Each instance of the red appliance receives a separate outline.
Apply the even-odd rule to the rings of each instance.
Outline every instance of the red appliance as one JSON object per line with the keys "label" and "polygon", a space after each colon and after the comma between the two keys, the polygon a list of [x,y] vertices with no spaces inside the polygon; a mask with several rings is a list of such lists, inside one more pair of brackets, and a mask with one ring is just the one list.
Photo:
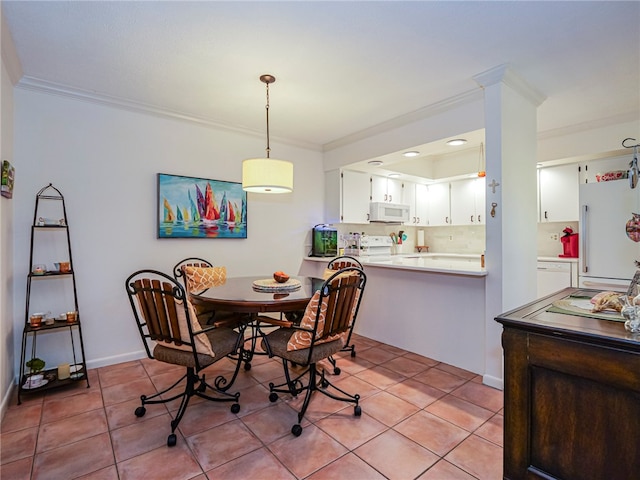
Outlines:
{"label": "red appliance", "polygon": [[560,239],[563,247],[563,254],[560,254],[559,257],[566,258],[579,258],[579,235],[573,232],[573,230],[569,227],[562,231],[566,234]]}

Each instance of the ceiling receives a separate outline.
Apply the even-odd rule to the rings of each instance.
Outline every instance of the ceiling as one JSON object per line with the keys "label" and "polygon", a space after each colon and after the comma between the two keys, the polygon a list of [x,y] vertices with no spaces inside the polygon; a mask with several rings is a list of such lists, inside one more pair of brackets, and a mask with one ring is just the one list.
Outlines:
{"label": "ceiling", "polygon": [[270,88],[270,126],[272,139],[322,150],[390,120],[480,88],[472,77],[506,62],[546,99],[538,110],[538,132],[546,132],[582,124],[640,117],[640,2],[582,1],[559,2],[497,1],[278,2],[158,1],[140,2],[2,1],[2,10],[22,66],[20,85],[105,99],[225,127],[265,135],[265,86],[257,78],[267,72],[278,79]]}

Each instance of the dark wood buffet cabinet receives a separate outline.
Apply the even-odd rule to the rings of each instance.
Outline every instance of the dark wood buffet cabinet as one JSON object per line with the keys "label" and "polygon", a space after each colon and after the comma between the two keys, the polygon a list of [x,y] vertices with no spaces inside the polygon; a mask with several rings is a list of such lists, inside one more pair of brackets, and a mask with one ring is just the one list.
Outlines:
{"label": "dark wood buffet cabinet", "polygon": [[598,291],[569,288],[498,316],[495,320],[503,325],[502,342],[504,354],[504,479],[561,479],[570,480],[593,479],[640,479],[640,334],[627,333],[623,323],[547,311],[552,303],[572,295],[595,295]]}

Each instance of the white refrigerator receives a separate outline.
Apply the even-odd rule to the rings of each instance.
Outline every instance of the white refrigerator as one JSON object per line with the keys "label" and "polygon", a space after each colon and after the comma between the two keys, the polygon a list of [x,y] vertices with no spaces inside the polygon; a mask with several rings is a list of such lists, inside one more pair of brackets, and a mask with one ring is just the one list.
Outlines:
{"label": "white refrigerator", "polygon": [[635,260],[640,261],[640,243],[632,241],[626,234],[626,225],[634,213],[640,213],[640,186],[631,190],[629,180],[619,180],[603,182],[581,184],[579,188],[580,216],[579,259],[579,287],[609,290],[626,291],[636,271]]}

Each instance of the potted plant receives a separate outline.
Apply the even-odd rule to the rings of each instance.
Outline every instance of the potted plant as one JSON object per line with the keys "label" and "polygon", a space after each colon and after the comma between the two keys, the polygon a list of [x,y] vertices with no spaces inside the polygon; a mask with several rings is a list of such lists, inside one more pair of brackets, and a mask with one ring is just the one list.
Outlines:
{"label": "potted plant", "polygon": [[25,363],[25,366],[29,368],[29,373],[27,380],[27,384],[30,388],[34,388],[41,385],[44,380],[44,376],[40,372],[44,369],[46,362],[39,358],[35,357]]}

